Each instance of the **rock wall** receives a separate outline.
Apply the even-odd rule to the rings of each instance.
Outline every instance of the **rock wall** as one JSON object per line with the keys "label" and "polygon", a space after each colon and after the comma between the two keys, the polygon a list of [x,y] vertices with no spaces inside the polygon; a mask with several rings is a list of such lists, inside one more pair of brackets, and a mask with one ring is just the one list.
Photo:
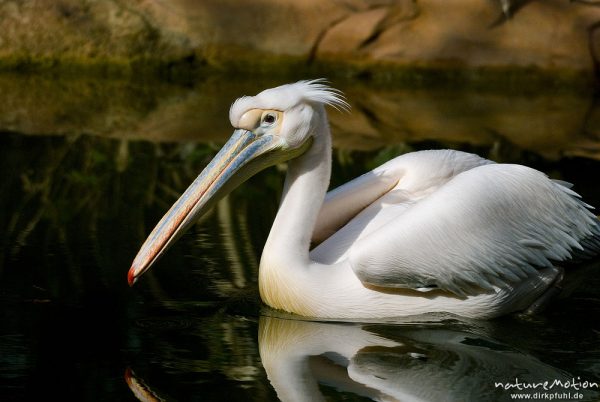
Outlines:
{"label": "rock wall", "polygon": [[562,0],[529,1],[503,0],[255,0],[48,0],[0,0],[0,64],[18,66],[28,63],[130,63],[136,61],[165,63],[184,60],[224,67],[231,65],[251,67],[285,59],[311,63],[334,61],[365,66],[414,66],[440,68],[494,68],[517,67],[580,72],[594,76],[600,55],[600,9],[593,1]]}

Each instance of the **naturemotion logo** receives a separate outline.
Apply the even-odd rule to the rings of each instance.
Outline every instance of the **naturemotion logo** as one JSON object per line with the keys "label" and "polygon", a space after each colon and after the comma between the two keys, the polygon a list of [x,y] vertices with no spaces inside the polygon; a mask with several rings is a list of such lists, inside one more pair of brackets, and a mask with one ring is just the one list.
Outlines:
{"label": "naturemotion logo", "polygon": [[514,381],[506,382],[494,382],[495,388],[499,388],[508,391],[513,391],[510,395],[511,399],[516,400],[559,400],[563,401],[570,400],[582,400],[584,396],[583,392],[591,390],[600,390],[600,384],[597,382],[582,380],[580,377],[568,379],[556,379],[531,382],[522,381],[516,376]]}

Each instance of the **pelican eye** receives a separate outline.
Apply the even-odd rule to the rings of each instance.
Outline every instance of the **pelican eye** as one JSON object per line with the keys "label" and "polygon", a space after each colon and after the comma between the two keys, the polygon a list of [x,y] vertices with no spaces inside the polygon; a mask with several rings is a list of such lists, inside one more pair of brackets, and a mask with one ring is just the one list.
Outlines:
{"label": "pelican eye", "polygon": [[269,112],[269,113],[264,114],[262,118],[262,125],[267,126],[273,125],[277,120],[277,115],[274,113]]}

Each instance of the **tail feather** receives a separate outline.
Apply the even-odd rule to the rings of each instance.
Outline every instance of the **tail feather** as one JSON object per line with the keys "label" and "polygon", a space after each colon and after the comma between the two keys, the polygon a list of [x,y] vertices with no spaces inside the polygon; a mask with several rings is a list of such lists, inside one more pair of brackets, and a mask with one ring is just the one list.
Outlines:
{"label": "tail feather", "polygon": [[595,225],[591,229],[591,235],[579,241],[580,245],[584,248],[581,250],[577,249],[573,249],[572,254],[572,262],[577,263],[594,258],[600,256],[600,220],[597,220]]}

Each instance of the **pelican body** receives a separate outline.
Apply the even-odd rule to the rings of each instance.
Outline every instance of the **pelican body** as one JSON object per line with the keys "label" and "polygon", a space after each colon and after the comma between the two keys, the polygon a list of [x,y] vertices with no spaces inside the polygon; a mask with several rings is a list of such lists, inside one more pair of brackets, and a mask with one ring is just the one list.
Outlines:
{"label": "pelican body", "polygon": [[547,293],[562,276],[557,264],[570,260],[595,257],[600,251],[600,230],[598,219],[567,183],[550,179],[543,173],[521,165],[496,163],[472,154],[449,150],[432,150],[404,154],[327,193],[331,171],[331,137],[325,106],[350,109],[340,92],[325,85],[321,79],[294,83],[266,90],[255,96],[238,98],[231,107],[229,117],[235,130],[231,138],[157,225],[139,251],[127,276],[131,285],[160,257],[177,238],[218,200],[256,172],[274,164],[288,161],[288,168],[279,209],[264,248],[259,267],[259,287],[262,301],[273,308],[309,317],[344,319],[372,319],[438,312],[446,312],[474,318],[489,318],[528,308]]}

